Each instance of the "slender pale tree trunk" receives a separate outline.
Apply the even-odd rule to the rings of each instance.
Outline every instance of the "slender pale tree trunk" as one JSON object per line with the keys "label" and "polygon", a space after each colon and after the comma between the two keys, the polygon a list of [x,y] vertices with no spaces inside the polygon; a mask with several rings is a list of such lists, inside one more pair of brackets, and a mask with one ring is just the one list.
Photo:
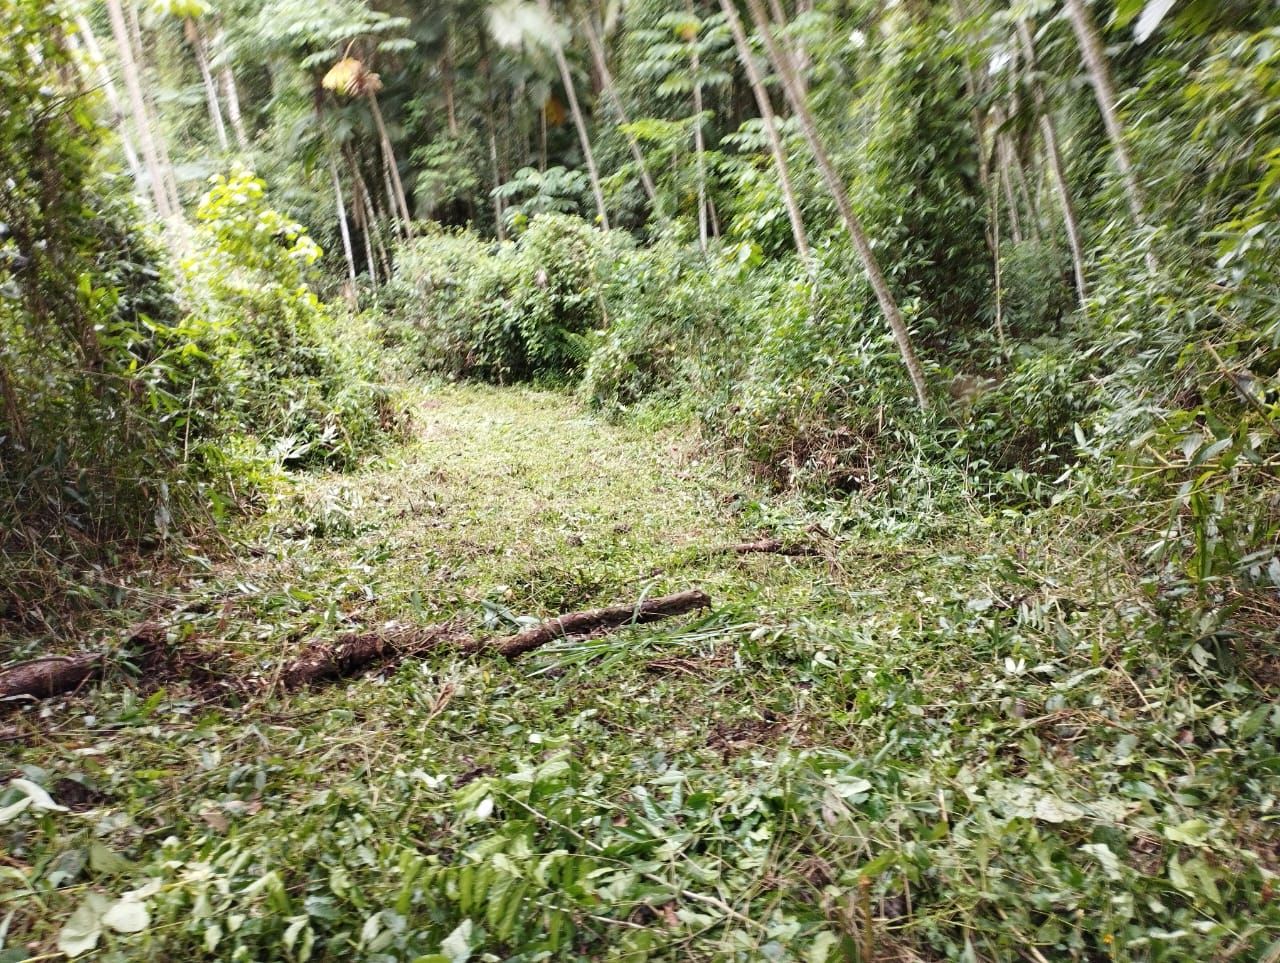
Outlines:
{"label": "slender pale tree trunk", "polygon": [[812,278],[816,273],[801,210],[791,179],[785,148],[778,130],[776,117],[761,73],[752,54],[745,30],[733,0],[718,0],[731,30],[738,56],[746,72],[768,139],[788,215],[797,253]]}
{"label": "slender pale tree trunk", "polygon": [[378,267],[374,252],[375,236],[375,215],[368,197],[368,189],[351,153],[344,148],[343,153],[350,176],[355,198],[355,210],[361,227],[368,271],[374,292],[378,290]]}
{"label": "slender pale tree trunk", "polygon": [[[89,22],[83,15],[76,15],[76,23],[87,55],[85,66],[94,70],[114,118],[127,164],[135,183],[140,187],[144,178],[144,170],[140,161],[127,127],[125,109],[100,46]],[[75,34],[70,34],[69,38],[74,45],[78,42]]]}
{"label": "slender pale tree trunk", "polygon": [[107,0],[107,10],[121,65],[121,73],[129,98],[137,135],[146,167],[156,213],[163,219],[168,220],[174,213],[166,187],[165,177],[146,105],[136,62],[133,56],[132,42],[120,0]]}
{"label": "slender pale tree trunk", "polygon": [[[1065,8],[1075,34],[1112,148],[1116,166],[1120,173],[1130,211],[1137,227],[1145,233],[1149,226],[1144,195],[1127,146],[1124,130],[1119,117],[1115,90],[1103,43],[1084,0],[1065,0]],[[1146,257],[1148,268],[1155,272],[1157,265],[1154,255],[1148,246]]]}
{"label": "slender pale tree trunk", "polygon": [[[609,223],[599,174],[584,116],[581,110],[569,65],[562,46],[557,43],[552,43],[553,52],[578,135],[586,164],[601,226],[605,230],[609,230]],[[539,6],[548,17],[554,17],[549,0],[539,0]]]}
{"label": "slender pale tree trunk", "polygon": [[188,16],[184,22],[184,31],[186,38],[192,49],[202,80],[210,119],[221,149],[225,152],[229,149],[229,142],[216,87],[210,66],[204,39],[195,20]]}
{"label": "slender pale tree trunk", "polygon": [[[391,278],[390,263],[378,224],[378,219],[370,190],[353,153],[347,151],[347,162],[352,175],[352,181],[360,197],[366,229],[366,248],[368,249],[370,237],[383,269],[383,277],[388,280]],[[376,273],[373,269],[375,263],[371,251],[368,260],[376,284]]]}
{"label": "slender pale tree trunk", "polygon": [[451,37],[447,29],[444,36],[444,45],[440,65],[441,69],[443,93],[445,104],[448,130],[451,137],[458,138],[459,132],[455,99],[455,89],[453,65],[451,55]]}
{"label": "slender pale tree trunk", "polygon": [[857,251],[886,321],[894,337],[913,386],[920,408],[927,410],[930,406],[927,384],[905,323],[866,234],[854,210],[845,186],[824,146],[802,90],[797,81],[789,58],[780,48],[774,37],[760,0],[747,0],[752,17],[763,41],[823,177],[835,201],[842,220]]}
{"label": "slender pale tree trunk", "polygon": [[[144,86],[143,89],[143,102],[148,112],[148,123],[154,133],[155,143],[160,162],[160,171],[163,184],[169,200],[169,205],[175,219],[181,220],[182,216],[181,202],[173,167],[167,148],[166,142],[159,125],[154,119],[158,114]],[[135,66],[140,85],[142,84],[145,49],[136,8],[129,0],[124,0],[124,10],[127,20],[127,35],[132,45],[130,54]]]}
{"label": "slender pale tree trunk", "polygon": [[[630,122],[624,106],[618,93],[611,73],[608,67],[603,44],[595,28],[590,13],[583,18],[583,27],[596,67],[602,88],[614,107],[620,122],[625,128]],[[630,152],[637,165],[638,175],[646,195],[653,206],[657,206],[657,191],[644,159],[643,152],[637,139],[629,130],[624,129],[623,133]]]}
{"label": "slender pale tree trunk", "polygon": [[1087,302],[1088,290],[1085,269],[1083,236],[1066,174],[1057,132],[1043,88],[1037,75],[1037,63],[1032,32],[1026,20],[1020,18],[1015,24],[1031,80],[1031,86],[1047,159],[1063,219],[1072,258],[1076,286],[1082,308]]}
{"label": "slender pale tree trunk", "polygon": [[356,283],[356,270],[348,220],[345,203],[337,166],[332,151],[328,151],[328,164],[334,193],[336,210],[340,229],[340,234],[350,282],[354,294]]}
{"label": "slender pale tree trunk", "polygon": [[[705,156],[705,143],[703,127],[703,107],[702,86],[700,78],[700,57],[698,47],[701,25],[699,20],[698,26],[689,41],[694,117],[694,142],[698,197],[699,249],[705,254],[708,248],[709,218],[707,199],[707,180]],[[697,20],[692,0],[686,0],[686,10],[690,17]]]}
{"label": "slender pale tree trunk", "polygon": [[[785,37],[775,37],[774,39],[782,55],[786,57],[798,89],[807,98],[807,81],[801,65],[804,61],[804,54],[801,50],[793,51],[791,41]],[[775,22],[780,26],[785,26],[788,18],[780,0],[769,0],[769,8]]]}
{"label": "slender pale tree trunk", "polygon": [[1002,109],[994,108],[992,112],[992,118],[996,129],[994,137],[997,171],[1005,197],[1012,236],[1015,243],[1021,244],[1024,238],[1018,204],[1014,192],[1011,173],[1010,152],[1006,137],[1000,129],[1006,120]]}
{"label": "slender pale tree trunk", "polygon": [[251,148],[243,118],[238,89],[225,44],[225,34],[220,33],[215,40],[215,47],[222,51],[222,63],[218,72],[224,100],[226,104],[228,117],[239,149],[246,152]]}
{"label": "slender pale tree trunk", "polygon": [[395,204],[403,221],[403,232],[406,238],[411,238],[413,234],[412,220],[393,148],[376,95],[371,89],[366,93],[378,132],[385,165],[390,177],[394,191]]}
{"label": "slender pale tree trunk", "polygon": [[[695,79],[693,86],[694,126],[694,139],[695,157],[698,186],[698,205],[699,245],[704,254],[708,248],[709,222],[707,196],[707,181],[705,157],[705,141],[702,127],[703,119],[703,105],[701,84]],[[692,60],[694,73],[698,71],[698,56],[695,50]]]}

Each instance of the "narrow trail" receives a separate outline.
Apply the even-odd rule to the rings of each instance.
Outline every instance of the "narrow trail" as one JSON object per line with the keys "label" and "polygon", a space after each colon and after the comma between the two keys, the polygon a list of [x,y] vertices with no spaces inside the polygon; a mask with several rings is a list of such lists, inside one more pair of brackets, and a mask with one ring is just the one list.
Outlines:
{"label": "narrow trail", "polygon": [[[416,388],[411,439],[356,473],[298,475],[278,503],[231,535],[235,553],[176,575],[135,575],[145,606],[111,616],[155,619],[189,673],[133,677],[113,671],[101,685],[16,719],[17,768],[40,775],[76,811],[50,820],[92,820],[99,869],[82,869],[97,890],[115,893],[143,873],[152,926],[133,959],[170,959],[198,947],[219,958],[288,959],[309,939],[312,959],[465,960],[458,941],[501,959],[825,959],[836,929],[859,931],[836,895],[854,890],[875,854],[934,839],[939,801],[961,798],[982,767],[992,785],[1013,765],[983,745],[992,724],[1022,732],[1026,711],[997,709],[1000,722],[974,726],[987,706],[1013,705],[1009,682],[991,671],[993,634],[1033,581],[1012,550],[973,528],[923,544],[826,538],[798,504],[772,499],[682,434],[605,424],[562,395],[510,388]],[[315,688],[286,692],[271,683],[305,647],[392,620],[452,624],[494,637],[554,614],[695,588],[710,594],[712,610],[595,638],[557,641],[518,661],[443,651]],[[22,904],[16,924],[50,942],[77,902],[71,886],[44,905]],[[815,555],[723,552],[724,546],[770,535],[817,545]],[[253,682],[252,696],[209,699],[199,667]],[[903,898],[890,871],[876,913],[891,920]],[[880,815],[853,823],[864,803]]]}

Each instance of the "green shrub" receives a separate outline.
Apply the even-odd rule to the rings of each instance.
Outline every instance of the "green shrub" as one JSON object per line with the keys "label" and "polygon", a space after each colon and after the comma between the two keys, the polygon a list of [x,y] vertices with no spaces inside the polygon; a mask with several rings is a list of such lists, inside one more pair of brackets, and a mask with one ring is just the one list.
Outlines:
{"label": "green shrub", "polygon": [[589,355],[592,333],[603,323],[597,274],[599,259],[610,241],[580,218],[545,213],[534,218],[516,243],[491,244],[468,232],[448,233],[437,230],[404,246],[398,256],[396,277],[383,315],[384,341],[398,348],[410,367],[461,377],[474,377],[503,383],[524,380],[561,380],[579,371]]}
{"label": "green shrub", "polygon": [[338,321],[312,291],[310,269],[322,252],[303,227],[267,205],[264,182],[240,170],[229,176],[217,176],[195,212],[200,228],[194,252],[183,261],[191,313],[178,330],[205,356],[216,375],[206,387],[203,410],[208,444],[216,448],[227,431],[252,435],[280,462],[301,465],[350,463],[376,436],[391,414],[386,391],[375,383],[376,358],[353,337],[343,337]]}

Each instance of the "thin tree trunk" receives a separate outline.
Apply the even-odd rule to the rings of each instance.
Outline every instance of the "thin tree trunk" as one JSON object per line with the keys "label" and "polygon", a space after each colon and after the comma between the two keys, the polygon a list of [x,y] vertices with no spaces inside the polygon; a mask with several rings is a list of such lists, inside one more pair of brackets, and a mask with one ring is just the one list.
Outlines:
{"label": "thin tree trunk", "polygon": [[907,327],[877,260],[868,238],[853,208],[845,186],[824,146],[802,90],[796,81],[789,58],[783,53],[774,37],[760,0],[747,0],[752,17],[782,83],[821,173],[836,203],[843,222],[855,246],[886,321],[895,339],[921,408],[927,410],[930,405],[924,373],[913,347]]}
{"label": "thin tree trunk", "polygon": [[[604,48],[589,14],[583,20],[584,29],[604,92],[609,98],[624,128],[630,123],[626,110],[616,89],[612,75],[608,68]],[[638,173],[643,188],[652,205],[656,208],[657,202],[657,191],[644,159],[643,153],[638,141],[630,131],[624,129],[623,133],[629,149],[637,165]]]}
{"label": "thin tree trunk", "polygon": [[147,110],[137,66],[133,53],[132,43],[120,0],[107,0],[107,10],[118,52],[123,80],[129,97],[140,146],[146,166],[156,213],[163,219],[168,220],[174,213],[167,191],[159,154]]}
{"label": "thin tree trunk", "polygon": [[448,130],[451,137],[458,138],[459,130],[456,110],[453,65],[451,57],[451,38],[447,29],[444,36],[444,47],[441,63],[442,84],[446,110]]}
{"label": "thin tree trunk", "polygon": [[1031,84],[1046,154],[1062,214],[1071,254],[1077,290],[1082,307],[1087,303],[1088,291],[1085,269],[1083,237],[1069,185],[1066,176],[1056,128],[1041,83],[1036,75],[1037,64],[1032,33],[1026,21],[1020,18],[1015,24],[1031,78]]}
{"label": "thin tree trunk", "polygon": [[340,228],[340,233],[350,282],[352,286],[353,297],[357,281],[353,250],[345,204],[337,166],[332,151],[328,151],[328,164],[334,193],[336,210]]}
{"label": "thin tree trunk", "polygon": [[[243,118],[237,85],[229,62],[226,62],[226,53],[224,50],[224,62],[219,71],[219,75],[227,108],[228,117],[235,135],[237,144],[241,150],[247,152],[250,148],[250,144]],[[216,42],[218,46],[222,46],[222,36]]]}
{"label": "thin tree trunk", "polygon": [[[563,49],[558,43],[553,43],[553,52],[561,78],[587,166],[598,215],[602,229],[609,230],[609,223],[601,183],[584,116],[581,110],[568,62]],[[539,5],[548,18],[553,16],[549,0],[539,0]]]}
{"label": "thin tree trunk", "polygon": [[[171,209],[175,217],[180,220],[182,215],[181,203],[172,162],[167,149],[167,144],[157,120],[154,126],[157,149],[161,164],[161,173]],[[126,10],[128,22],[129,35],[134,46],[131,51],[141,81],[145,50],[136,7],[126,0]],[[144,87],[144,101],[150,118],[158,118],[159,114]]]}
{"label": "thin tree trunk", "polygon": [[[89,22],[82,14],[77,14],[76,21],[87,54],[86,67],[91,67],[97,74],[99,82],[113,115],[127,164],[136,185],[142,185],[144,170],[128,131],[124,107],[100,46]],[[77,41],[76,34],[69,34],[69,39],[74,45]]]}
{"label": "thin tree trunk", "polygon": [[[1117,100],[1104,46],[1084,0],[1065,0],[1066,11],[1074,29],[1091,84],[1110,140],[1117,168],[1120,172],[1129,209],[1137,227],[1145,232],[1148,227],[1145,199],[1126,143],[1124,131],[1118,113]],[[1155,258],[1148,245],[1146,256],[1148,268],[1153,271],[1158,267]]]}
{"label": "thin tree trunk", "polygon": [[184,25],[184,32],[193,52],[201,77],[211,122],[221,149],[225,152],[229,149],[229,141],[213,76],[211,71],[203,37],[195,20],[187,16]]}
{"label": "thin tree trunk", "polygon": [[1005,197],[1013,240],[1020,245],[1024,238],[1018,204],[1014,193],[1010,167],[1009,149],[1007,139],[1001,129],[1005,121],[1004,112],[998,108],[994,108],[992,114],[993,122],[995,126],[994,143],[996,155],[997,171]]}
{"label": "thin tree trunk", "polygon": [[[698,44],[700,27],[689,42],[692,79],[692,92],[694,112],[694,141],[698,196],[698,211],[699,245],[703,255],[708,251],[708,221],[705,146],[703,127],[703,103]],[[686,9],[690,17],[696,18],[692,0],[686,0]]]}
{"label": "thin tree trunk", "polygon": [[[389,281],[391,277],[390,264],[374,207],[373,196],[353,154],[348,151],[347,158],[349,167],[352,173],[353,181],[361,196],[367,229],[366,240],[371,236],[383,270],[383,278]],[[371,274],[374,261],[370,258]]]}
{"label": "thin tree trunk", "polygon": [[[800,66],[801,58],[799,54],[793,55],[789,39],[784,37],[775,37],[775,42],[779,47],[782,55],[786,57],[798,89],[807,98],[807,81]],[[769,0],[769,7],[774,20],[780,27],[787,24],[787,16],[780,0]]]}
{"label": "thin tree trunk", "polygon": [[374,292],[378,290],[378,268],[374,253],[374,216],[367,197],[367,188],[351,154],[344,148],[343,153],[351,178],[354,193],[355,209],[362,232],[368,272]]}
{"label": "thin tree trunk", "polygon": [[382,150],[394,190],[395,202],[398,207],[400,216],[403,220],[403,232],[406,238],[411,238],[413,234],[412,221],[392,144],[389,137],[376,95],[372,90],[367,90],[367,96],[379,135]]}
{"label": "thin tree trunk", "polygon": [[768,139],[789,219],[797,253],[812,279],[816,274],[803,217],[791,178],[785,148],[777,128],[777,122],[763,77],[753,57],[745,30],[733,0],[720,0],[720,6],[732,33],[739,58],[745,69]]}

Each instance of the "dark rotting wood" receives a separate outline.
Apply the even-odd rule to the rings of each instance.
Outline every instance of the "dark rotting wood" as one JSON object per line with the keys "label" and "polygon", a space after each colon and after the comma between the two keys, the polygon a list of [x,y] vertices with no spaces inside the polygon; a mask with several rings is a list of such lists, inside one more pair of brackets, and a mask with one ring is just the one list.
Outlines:
{"label": "dark rotting wood", "polygon": [[776,538],[767,538],[756,541],[739,543],[729,547],[727,551],[737,554],[776,554],[795,557],[812,556],[818,554],[817,550],[810,546],[802,544],[795,544],[789,545]]}
{"label": "dark rotting wood", "polygon": [[[101,673],[108,663],[104,653],[77,653],[70,655],[44,656],[0,671],[0,708],[7,704],[11,706],[25,699],[42,700],[73,692]],[[132,652],[147,667],[163,657],[165,634],[163,626],[156,622],[147,621],[131,627],[123,638],[123,652],[127,655]]]}
{"label": "dark rotting wood", "polygon": [[466,644],[472,640],[449,625],[423,627],[392,623],[376,631],[349,634],[332,643],[313,645],[285,668],[280,677],[281,684],[288,690],[351,676],[371,665],[394,661],[418,654],[451,641]]}
{"label": "dark rotting wood", "polygon": [[626,604],[564,615],[495,643],[494,648],[506,658],[513,659],[559,638],[584,635],[603,630],[615,629],[633,623],[645,623],[683,614],[710,606],[711,599],[701,590],[690,590],[681,593],[644,600],[638,604]]}
{"label": "dark rotting wood", "polygon": [[102,671],[104,663],[103,655],[96,653],[82,653],[70,656],[49,656],[16,665],[0,672],[0,703],[26,698],[35,699],[45,699],[74,691]]}

